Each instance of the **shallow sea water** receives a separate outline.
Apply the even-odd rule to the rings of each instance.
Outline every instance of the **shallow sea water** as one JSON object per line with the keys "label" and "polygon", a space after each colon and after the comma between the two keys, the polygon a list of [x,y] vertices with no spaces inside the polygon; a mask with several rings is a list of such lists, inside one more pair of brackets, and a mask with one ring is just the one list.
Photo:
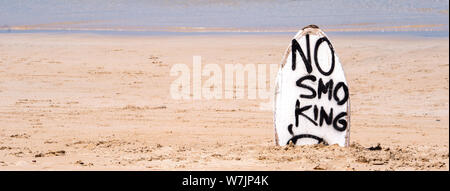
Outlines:
{"label": "shallow sea water", "polygon": [[436,36],[448,36],[449,0],[379,0],[375,1],[369,0],[262,0],[239,1],[235,0],[176,0],[172,1],[156,0],[149,1],[139,0],[113,0],[109,1],[97,0],[0,0],[0,29],[3,33],[24,31],[33,32],[52,31],[109,33],[128,33],[134,35],[144,34],[153,35],[160,32],[294,32],[307,24],[315,24],[332,32],[386,32],[399,31],[428,32],[421,34]]}

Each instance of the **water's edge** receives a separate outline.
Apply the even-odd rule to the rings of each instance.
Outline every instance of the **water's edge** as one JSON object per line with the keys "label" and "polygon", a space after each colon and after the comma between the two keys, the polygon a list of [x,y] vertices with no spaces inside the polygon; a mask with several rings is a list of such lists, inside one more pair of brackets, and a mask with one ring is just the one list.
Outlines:
{"label": "water's edge", "polygon": [[[130,36],[202,36],[221,35],[219,36],[228,35],[289,35],[291,36],[295,34],[295,32],[242,32],[238,31],[234,32],[226,32],[222,31],[212,32],[183,32],[161,31],[121,31],[99,30],[0,30],[0,34],[84,34],[107,35]],[[377,31],[343,32],[330,31],[326,33],[330,35],[343,36],[394,36],[417,37],[449,37],[449,31]]]}

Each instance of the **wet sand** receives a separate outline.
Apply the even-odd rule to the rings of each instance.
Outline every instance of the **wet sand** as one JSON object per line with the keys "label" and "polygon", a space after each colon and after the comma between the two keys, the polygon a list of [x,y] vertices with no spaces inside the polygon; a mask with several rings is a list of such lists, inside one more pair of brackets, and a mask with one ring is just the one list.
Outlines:
{"label": "wet sand", "polygon": [[349,86],[351,98],[351,148],[318,145],[314,146],[282,147],[274,146],[274,136],[272,112],[258,109],[262,99],[175,100],[170,97],[170,84],[177,78],[169,75],[171,66],[178,63],[192,65],[192,55],[200,55],[204,64],[218,64],[222,67],[226,64],[279,64],[292,36],[263,35],[166,36],[138,37],[71,34],[62,35],[30,34],[0,34],[0,170],[449,170],[449,38],[390,37],[376,36],[330,36],[331,40],[344,68]]}

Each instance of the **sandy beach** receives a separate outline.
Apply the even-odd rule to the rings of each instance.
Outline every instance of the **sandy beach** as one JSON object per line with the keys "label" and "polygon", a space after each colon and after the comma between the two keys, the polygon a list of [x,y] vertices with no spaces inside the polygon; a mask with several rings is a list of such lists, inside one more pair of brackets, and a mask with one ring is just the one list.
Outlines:
{"label": "sandy beach", "polygon": [[256,35],[118,36],[79,34],[0,34],[0,170],[449,170],[449,37],[442,38],[338,35],[329,37],[344,67],[351,97],[351,146],[347,148],[319,145],[313,146],[279,147],[274,144],[273,112],[259,109],[259,103],[266,101],[261,99],[175,100],[170,97],[170,84],[177,78],[169,75],[171,66],[175,64],[192,64],[193,55],[200,55],[204,64],[217,64],[222,67],[226,64],[279,64],[293,35]]}

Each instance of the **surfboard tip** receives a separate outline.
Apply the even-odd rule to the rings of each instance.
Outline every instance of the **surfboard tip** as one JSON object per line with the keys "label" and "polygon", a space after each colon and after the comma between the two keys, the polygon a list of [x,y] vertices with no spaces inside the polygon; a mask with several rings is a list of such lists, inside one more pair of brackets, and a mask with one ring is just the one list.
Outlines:
{"label": "surfboard tip", "polygon": [[307,26],[306,26],[301,30],[304,30],[310,28],[315,29],[319,29],[319,27],[317,25],[311,24]]}

